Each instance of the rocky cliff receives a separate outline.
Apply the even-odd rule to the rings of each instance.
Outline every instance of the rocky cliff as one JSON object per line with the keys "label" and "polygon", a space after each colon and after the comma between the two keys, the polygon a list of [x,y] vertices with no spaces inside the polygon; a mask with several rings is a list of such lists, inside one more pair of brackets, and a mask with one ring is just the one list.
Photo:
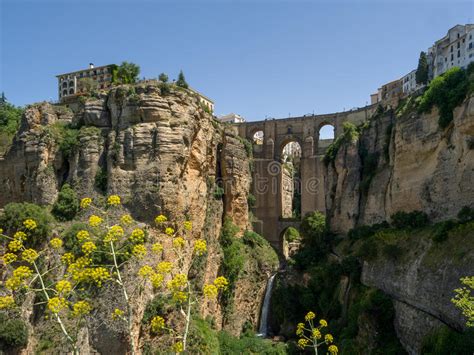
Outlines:
{"label": "rocky cliff", "polygon": [[[11,202],[31,202],[41,205],[51,205],[56,199],[63,183],[69,183],[80,197],[100,198],[104,195],[117,194],[122,197],[123,205],[138,222],[150,223],[156,215],[161,213],[176,221],[192,220],[194,238],[205,238],[208,244],[208,251],[205,261],[199,265],[190,265],[192,249],[184,262],[191,278],[198,279],[198,284],[211,282],[218,275],[223,256],[219,240],[223,218],[229,218],[240,230],[240,235],[250,227],[247,200],[251,179],[249,161],[245,147],[231,127],[225,127],[202,108],[197,97],[189,91],[174,87],[170,93],[162,94],[157,82],[137,85],[116,87],[108,92],[75,102],[68,107],[44,103],[32,105],[26,109],[21,126],[11,147],[0,161],[0,208]],[[256,326],[267,275],[257,267],[245,267],[245,273],[236,286],[232,312],[227,315],[233,319],[232,323],[226,322],[219,302],[204,302],[198,311],[202,317],[211,316],[218,331],[222,326],[238,336],[246,322]],[[104,299],[104,314],[97,314],[89,332],[82,335],[82,349],[86,352],[94,350],[104,353],[113,349],[114,353],[124,353],[126,348],[120,331],[106,321],[111,310],[107,308],[107,295]],[[153,295],[148,290],[135,300],[134,310],[136,318],[134,333],[138,344],[143,345],[147,338],[140,340],[140,321],[146,305]],[[34,349],[42,334],[35,334],[35,326],[30,329],[32,333],[27,351]],[[115,294],[113,288],[104,291],[105,295]],[[276,265],[267,265],[269,274]]]}
{"label": "rocky cliff", "polygon": [[[333,231],[346,234],[353,227],[389,221],[396,211],[424,211],[433,223],[455,217],[463,206],[474,207],[474,97],[470,97],[455,109],[453,122],[445,130],[438,126],[438,113],[435,108],[430,114],[419,114],[415,111],[378,113],[361,129],[358,139],[341,145],[334,161],[326,167],[326,196],[328,220]],[[450,301],[461,277],[474,274],[473,223],[452,230],[446,242],[437,243],[432,239],[436,228],[428,228],[423,231],[411,231],[391,233],[380,233],[365,244],[346,246],[345,251],[366,248],[371,244],[378,245],[378,256],[364,261],[361,280],[364,285],[380,289],[392,299],[395,310],[394,326],[398,336],[405,349],[412,354],[420,353],[423,338],[431,331],[445,325],[457,330],[465,329],[465,320]],[[390,249],[396,249],[397,253],[390,254]]]}
{"label": "rocky cliff", "polygon": [[345,232],[357,225],[371,224],[389,220],[391,215],[398,211],[407,211],[420,210],[427,213],[430,218],[435,221],[454,217],[463,206],[472,206],[474,198],[474,101],[472,96],[454,110],[454,120],[447,129],[443,130],[438,127],[438,113],[435,107],[430,114],[419,114],[415,111],[399,114],[392,111],[378,115],[371,120],[369,125],[363,129],[358,141],[344,145],[339,150],[334,161],[326,168],[326,196],[328,216],[332,230],[339,232]]}

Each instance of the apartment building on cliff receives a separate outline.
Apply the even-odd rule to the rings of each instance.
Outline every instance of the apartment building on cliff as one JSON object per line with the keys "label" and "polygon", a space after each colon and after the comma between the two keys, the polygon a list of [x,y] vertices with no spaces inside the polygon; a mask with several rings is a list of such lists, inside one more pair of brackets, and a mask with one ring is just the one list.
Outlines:
{"label": "apartment building on cliff", "polygon": [[93,86],[99,89],[105,89],[111,86],[112,82],[112,73],[115,66],[114,64],[104,66],[94,67],[93,63],[89,63],[89,68],[62,74],[56,76],[58,80],[58,96],[60,101],[62,101],[66,98],[83,92],[87,91],[88,86]]}
{"label": "apartment building on cliff", "polygon": [[467,24],[465,25],[457,25],[448,30],[448,33],[442,38],[434,43],[434,45],[428,49],[428,57],[430,69],[430,77],[434,78],[442,74],[452,67],[460,67],[466,69],[470,62],[474,62],[474,24]]}
{"label": "apartment building on cliff", "polygon": [[[445,72],[452,67],[458,67],[466,69],[468,65],[474,61],[474,24],[467,24],[465,25],[457,25],[448,30],[448,33],[442,38],[438,40],[429,48],[427,52],[429,80],[431,80]],[[412,94],[424,86],[416,83],[416,68],[400,78],[401,88],[399,92],[397,80],[391,82],[381,86],[376,93],[370,95],[371,99],[371,104],[379,103],[392,105],[396,104],[399,98]]]}

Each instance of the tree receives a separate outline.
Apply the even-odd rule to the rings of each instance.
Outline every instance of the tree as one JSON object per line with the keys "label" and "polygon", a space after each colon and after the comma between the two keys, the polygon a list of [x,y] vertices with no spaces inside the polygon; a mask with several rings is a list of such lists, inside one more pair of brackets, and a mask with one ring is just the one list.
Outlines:
{"label": "tree", "polygon": [[81,91],[88,93],[90,93],[98,88],[98,83],[94,80],[91,78],[83,78],[78,81],[78,85]]}
{"label": "tree", "polygon": [[52,212],[58,220],[63,221],[72,220],[76,215],[79,210],[79,203],[76,192],[73,190],[69,184],[64,184],[59,193],[58,198],[54,205],[53,204]]}
{"label": "tree", "polygon": [[134,83],[137,81],[140,71],[140,67],[134,63],[123,61],[117,70],[117,78],[121,83],[125,84],[129,84]]}
{"label": "tree", "polygon": [[158,78],[159,80],[160,81],[164,83],[168,82],[169,79],[167,74],[163,73],[161,73]]}
{"label": "tree", "polygon": [[422,51],[419,58],[418,65],[416,73],[416,83],[419,84],[427,84],[428,80],[428,63],[426,53]]}
{"label": "tree", "polygon": [[454,298],[451,299],[452,303],[462,311],[462,314],[467,318],[466,325],[469,327],[474,327],[474,297],[473,293],[474,289],[474,276],[466,277],[459,279],[464,286],[454,290],[455,294],[456,294]]}
{"label": "tree", "polygon": [[2,106],[7,103],[7,100],[3,91],[0,98],[0,106]]}
{"label": "tree", "polygon": [[185,77],[183,71],[181,70],[179,74],[178,79],[176,82],[176,85],[180,87],[185,88],[187,89],[189,86],[185,79]]}

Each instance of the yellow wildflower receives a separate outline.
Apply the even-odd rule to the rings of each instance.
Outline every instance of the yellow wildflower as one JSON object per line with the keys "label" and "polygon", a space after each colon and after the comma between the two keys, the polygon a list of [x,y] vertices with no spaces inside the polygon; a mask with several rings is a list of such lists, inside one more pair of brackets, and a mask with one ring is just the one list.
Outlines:
{"label": "yellow wildflower", "polygon": [[187,284],[187,276],[184,274],[178,274],[170,281],[169,281],[167,285],[168,289],[173,290],[179,290]]}
{"label": "yellow wildflower", "polygon": [[88,240],[90,239],[90,235],[88,231],[86,230],[81,230],[76,234],[76,238],[77,238],[79,242],[84,242],[82,241]]}
{"label": "yellow wildflower", "polygon": [[50,240],[50,244],[53,249],[58,249],[62,247],[63,243],[64,242],[60,239],[58,238],[54,238]]}
{"label": "yellow wildflower", "polygon": [[72,286],[70,282],[66,280],[62,280],[58,281],[55,288],[60,293],[67,293],[71,291],[72,290]]}
{"label": "yellow wildflower", "polygon": [[22,280],[20,278],[16,277],[12,277],[5,281],[5,287],[8,289],[13,291],[18,289],[21,285],[22,284]]}
{"label": "yellow wildflower", "polygon": [[61,297],[53,297],[49,299],[48,304],[48,308],[51,312],[56,313],[58,313],[63,309],[68,307],[68,303],[65,298]]}
{"label": "yellow wildflower", "polygon": [[308,321],[309,321],[315,318],[315,316],[316,316],[314,312],[311,311],[307,313],[305,317],[305,320]]}
{"label": "yellow wildflower", "polygon": [[203,287],[203,292],[205,296],[209,298],[213,298],[217,297],[218,293],[218,290],[216,286],[212,284],[208,284]]}
{"label": "yellow wildflower", "polygon": [[0,230],[0,235],[2,235],[4,231],[1,227]]}
{"label": "yellow wildflower", "polygon": [[167,221],[167,217],[163,215],[160,215],[155,218],[155,223],[158,224],[158,225],[163,223]]}
{"label": "yellow wildflower", "polygon": [[194,245],[194,252],[199,256],[203,255],[207,250],[207,244],[205,240],[199,239],[201,240],[197,240]]}
{"label": "yellow wildflower", "polygon": [[320,330],[316,328],[312,330],[312,338],[317,339],[321,339],[322,336],[320,331],[318,331]]}
{"label": "yellow wildflower", "polygon": [[319,326],[320,324],[322,328],[323,326],[323,328],[328,326],[328,322],[327,322],[323,319],[322,318],[319,322]]}
{"label": "yellow wildflower", "polygon": [[172,236],[175,232],[175,230],[173,228],[169,227],[168,227],[165,229],[165,233],[170,236]]}
{"label": "yellow wildflower", "polygon": [[218,290],[225,290],[227,287],[229,283],[227,279],[223,276],[219,276],[221,277],[217,277],[214,281],[214,285],[217,287]]}
{"label": "yellow wildflower", "polygon": [[106,243],[117,241],[124,233],[124,231],[122,227],[118,225],[111,226],[105,237],[103,241]]}
{"label": "yellow wildflower", "polygon": [[121,216],[120,221],[122,225],[130,225],[133,221],[132,217],[130,215],[126,214],[126,215]]}
{"label": "yellow wildflower", "polygon": [[61,257],[61,261],[67,265],[69,265],[74,262],[75,258],[73,254],[69,252],[68,253],[64,253]]}
{"label": "yellow wildflower", "polygon": [[27,238],[27,237],[26,233],[22,232],[23,231],[19,231],[15,233],[13,237],[16,240],[21,241],[19,242],[26,240]]}
{"label": "yellow wildflower", "polygon": [[73,313],[72,311],[73,316],[78,317],[80,317],[89,314],[92,309],[92,306],[86,301],[82,301],[84,300],[76,302],[73,306]]}
{"label": "yellow wildflower", "polygon": [[31,230],[35,230],[33,229],[37,228],[37,223],[32,219],[28,219],[24,221],[23,224],[24,225],[26,229]]}
{"label": "yellow wildflower", "polygon": [[324,338],[326,343],[327,344],[331,344],[333,341],[333,336],[330,334],[326,334]]}
{"label": "yellow wildflower", "polygon": [[91,203],[92,203],[92,199],[90,198],[83,198],[83,200],[82,198],[80,202],[80,206],[83,210],[84,209],[88,208]]}
{"label": "yellow wildflower", "polygon": [[152,275],[151,273],[150,280],[151,282],[153,287],[155,288],[159,288],[162,285],[164,278],[165,277],[161,274],[157,273],[153,273]]}
{"label": "yellow wildflower", "polygon": [[165,327],[165,319],[159,316],[156,316],[152,318],[151,323],[151,331],[155,333],[157,333]]}
{"label": "yellow wildflower", "polygon": [[123,317],[124,313],[123,311],[117,308],[116,307],[113,313],[112,312],[112,317],[114,320],[119,319]]}
{"label": "yellow wildflower", "polygon": [[17,256],[15,254],[11,253],[5,253],[3,257],[3,261],[5,264],[9,264],[17,260]]}
{"label": "yellow wildflower", "polygon": [[305,349],[303,348],[307,347],[308,343],[308,340],[303,338],[302,338],[298,340],[298,345],[301,349]]}
{"label": "yellow wildflower", "polygon": [[183,248],[185,244],[185,240],[181,237],[178,237],[173,239],[173,246],[178,249]]}
{"label": "yellow wildflower", "polygon": [[338,354],[338,349],[336,345],[331,345],[328,347],[328,351],[329,351],[331,355],[335,355]]}
{"label": "yellow wildflower", "polygon": [[10,242],[9,241],[8,247],[11,251],[15,252],[19,250],[23,247],[22,241],[20,240],[14,240]]}
{"label": "yellow wildflower", "polygon": [[153,252],[157,254],[159,254],[162,250],[163,252],[163,246],[162,244],[157,242],[152,245],[152,252]]}
{"label": "yellow wildflower", "polygon": [[5,296],[0,296],[0,310],[9,309],[14,307],[15,306],[15,302],[13,296],[9,295]]}
{"label": "yellow wildflower", "polygon": [[137,228],[133,230],[129,238],[132,243],[143,243],[145,240],[145,233],[142,229],[138,228]]}
{"label": "yellow wildflower", "polygon": [[305,327],[304,323],[298,323],[296,333],[296,335],[300,336],[304,333],[304,329]]}
{"label": "yellow wildflower", "polygon": [[180,291],[174,291],[172,295],[172,300],[178,303],[182,303],[186,301],[188,296],[186,292]]}
{"label": "yellow wildflower", "polygon": [[183,342],[179,341],[177,342],[173,345],[173,348],[174,352],[179,353],[183,352],[184,348]]}
{"label": "yellow wildflower", "polygon": [[96,245],[92,242],[89,241],[89,242],[84,243],[81,248],[84,254],[88,255],[95,251],[97,249]]}
{"label": "yellow wildflower", "polygon": [[192,230],[192,222],[190,221],[185,221],[183,224],[184,229],[188,231]]}
{"label": "yellow wildflower", "polygon": [[164,262],[160,262],[157,266],[157,271],[164,274],[168,273],[172,270],[173,266],[174,265],[170,262],[162,261]]}
{"label": "yellow wildflower", "polygon": [[89,218],[89,223],[92,227],[96,227],[100,225],[103,221],[103,219],[96,215],[91,215]]}
{"label": "yellow wildflower", "polygon": [[108,205],[114,206],[116,205],[120,205],[121,201],[119,196],[117,195],[113,195],[109,196],[107,201]]}
{"label": "yellow wildflower", "polygon": [[14,270],[13,273],[13,277],[18,278],[21,280],[25,279],[32,275],[33,272],[29,267],[25,266],[20,266]]}
{"label": "yellow wildflower", "polygon": [[29,263],[33,263],[38,257],[39,256],[37,252],[33,249],[30,248],[25,250],[22,253],[22,259],[27,262]]}
{"label": "yellow wildflower", "polygon": [[138,273],[140,277],[146,278],[150,277],[153,273],[154,275],[154,271],[152,267],[148,265],[146,265],[140,268]]}
{"label": "yellow wildflower", "polygon": [[142,244],[138,244],[134,246],[132,250],[132,254],[139,259],[142,259],[147,254],[147,250],[145,246]]}

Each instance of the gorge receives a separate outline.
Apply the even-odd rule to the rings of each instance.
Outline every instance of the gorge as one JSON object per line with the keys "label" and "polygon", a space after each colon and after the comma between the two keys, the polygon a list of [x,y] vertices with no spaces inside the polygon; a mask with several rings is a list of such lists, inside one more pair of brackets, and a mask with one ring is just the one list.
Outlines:
{"label": "gorge", "polygon": [[[464,349],[472,350],[465,319],[451,301],[453,290],[460,286],[459,278],[474,274],[474,98],[471,91],[453,111],[453,120],[446,129],[439,128],[439,111],[420,112],[411,97],[394,108],[374,106],[343,113],[251,122],[238,125],[224,124],[214,118],[191,91],[170,84],[165,91],[160,81],[120,85],[66,105],[34,104],[26,108],[18,131],[0,159],[0,208],[27,201],[51,210],[67,184],[78,197],[101,201],[114,194],[121,197],[123,208],[153,237],[160,238],[152,228],[156,216],[163,215],[178,223],[193,221],[189,240],[204,239],[208,248],[204,258],[194,261],[192,244],[185,245],[182,261],[192,288],[199,290],[223,274],[229,281],[229,290],[211,301],[199,294],[194,305],[188,347],[190,353],[240,353],[234,341],[256,353],[297,353],[295,330],[308,310],[328,320],[341,354],[426,353],[429,345],[447,337],[462,337]],[[80,329],[79,346],[80,354],[105,353],[124,354],[129,352],[129,337],[135,339],[135,353],[153,354],[166,352],[170,336],[149,335],[147,323],[160,310],[181,329],[180,311],[156,297],[148,286],[132,299],[133,315],[130,335],[110,320],[117,289],[108,284],[92,296],[98,305],[87,325]],[[67,345],[51,332],[54,327],[33,297],[24,297],[20,312],[9,314],[23,320],[29,337],[21,346],[3,346],[6,353],[50,353],[67,351]],[[291,141],[300,143],[301,217],[284,217],[283,180],[295,178],[294,172],[288,173],[281,158],[283,146]],[[79,221],[79,214],[75,220],[51,222],[53,235],[67,235]],[[336,129],[333,143],[319,141],[319,129],[330,122]],[[175,261],[166,252],[161,256],[147,255],[146,262]],[[258,131],[263,131],[263,145],[252,144],[251,138]],[[287,229],[296,228],[301,235],[285,241]],[[124,274],[135,275],[142,263],[125,268]],[[274,337],[275,341],[256,339],[255,332]],[[284,251],[288,241],[295,245],[291,252]],[[132,276],[125,287],[132,287],[136,281]],[[276,275],[280,262],[287,268]],[[8,275],[2,270],[3,283]],[[401,225],[395,222],[401,213]]]}

